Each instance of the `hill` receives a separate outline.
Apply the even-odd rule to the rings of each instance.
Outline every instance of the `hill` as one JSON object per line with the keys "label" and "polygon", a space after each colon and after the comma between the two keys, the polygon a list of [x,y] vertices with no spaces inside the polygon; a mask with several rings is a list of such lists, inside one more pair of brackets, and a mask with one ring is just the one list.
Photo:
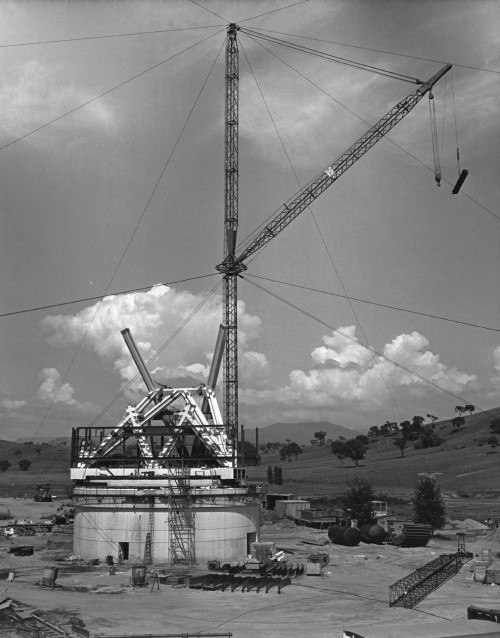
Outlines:
{"label": "hill", "polygon": [[[330,438],[334,440],[340,436],[350,439],[361,433],[355,430],[349,429],[343,426],[327,422],[300,422],[298,423],[276,423],[264,428],[259,428],[259,444],[270,442],[285,442],[287,438],[301,445],[310,445],[312,439],[314,439],[314,433],[320,431],[326,432],[326,439]],[[250,442],[255,443],[255,428],[245,428],[245,439]]]}
{"label": "hill", "polygon": [[[267,465],[282,465],[284,485],[269,489],[299,495],[338,495],[345,491],[348,480],[356,476],[365,478],[374,485],[376,491],[406,498],[412,494],[419,476],[426,474],[434,476],[444,492],[453,497],[471,499],[475,497],[498,497],[500,493],[498,478],[500,463],[500,451],[492,449],[486,442],[491,433],[489,427],[492,419],[500,417],[500,407],[492,410],[465,417],[465,424],[458,431],[449,420],[435,423],[435,431],[442,439],[442,445],[426,449],[415,449],[413,441],[408,444],[403,458],[394,444],[395,436],[382,436],[370,443],[365,457],[357,468],[351,460],[345,460],[343,465],[332,453],[329,445],[305,447],[296,460],[282,462],[276,453],[263,454],[260,466],[246,468],[250,481],[267,482]],[[500,515],[500,506],[495,516]]]}

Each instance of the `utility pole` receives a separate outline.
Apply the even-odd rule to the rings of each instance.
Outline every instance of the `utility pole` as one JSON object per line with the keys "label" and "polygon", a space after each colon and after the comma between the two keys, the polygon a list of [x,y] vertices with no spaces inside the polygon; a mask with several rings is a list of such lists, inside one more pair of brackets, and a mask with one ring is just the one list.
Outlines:
{"label": "utility pole", "polygon": [[223,421],[226,426],[229,438],[233,440],[233,455],[237,460],[238,420],[238,370],[237,311],[237,276],[246,268],[236,260],[235,255],[238,220],[238,108],[239,86],[239,56],[237,40],[238,25],[232,23],[227,28],[225,98],[225,186],[224,261],[217,269],[223,274],[223,322],[227,327],[227,332],[224,365]]}

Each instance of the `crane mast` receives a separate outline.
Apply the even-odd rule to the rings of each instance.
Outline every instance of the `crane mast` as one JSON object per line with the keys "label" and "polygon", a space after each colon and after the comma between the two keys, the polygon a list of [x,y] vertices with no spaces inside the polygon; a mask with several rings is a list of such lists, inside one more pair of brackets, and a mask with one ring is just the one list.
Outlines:
{"label": "crane mast", "polygon": [[238,361],[237,308],[237,279],[240,268],[234,269],[236,239],[238,220],[238,103],[239,81],[239,55],[236,35],[238,27],[233,23],[228,26],[226,47],[225,114],[225,200],[224,249],[223,290],[223,322],[227,328],[224,364],[223,417],[228,436],[233,442],[233,455],[237,455],[238,419]]}
{"label": "crane mast", "polygon": [[237,40],[238,25],[231,23],[227,30],[226,55],[225,138],[225,211],[224,260],[216,267],[223,275],[223,322],[227,328],[224,364],[223,420],[226,426],[228,436],[233,442],[233,455],[237,455],[238,421],[238,384],[237,279],[247,268],[244,262],[263,247],[285,228],[413,109],[432,88],[437,81],[451,69],[451,64],[446,65],[426,82],[417,81],[419,88],[399,102],[360,138],[281,207],[274,215],[272,219],[247,245],[237,257],[235,253],[238,221],[238,115],[239,59]]}

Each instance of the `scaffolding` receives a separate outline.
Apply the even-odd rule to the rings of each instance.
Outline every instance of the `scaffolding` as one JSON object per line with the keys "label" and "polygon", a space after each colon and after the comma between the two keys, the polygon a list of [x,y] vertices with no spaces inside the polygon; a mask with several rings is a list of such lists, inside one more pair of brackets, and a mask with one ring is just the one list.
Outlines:
{"label": "scaffolding", "polygon": [[167,492],[167,500],[169,508],[168,524],[169,526],[169,546],[170,564],[184,564],[191,565],[195,563],[195,518],[192,506],[192,497],[189,490],[189,483],[187,479],[183,477],[178,477],[170,482]]}
{"label": "scaffolding", "polygon": [[149,506],[148,529],[146,536],[146,539],[144,553],[144,559],[143,561],[145,565],[152,565],[154,562],[154,555],[153,551],[154,545],[154,528],[155,506],[155,497],[150,495],[149,500]]}
{"label": "scaffolding", "polygon": [[414,607],[430,594],[459,572],[464,563],[471,559],[472,554],[458,553],[452,554],[443,554],[389,587],[390,597],[389,606],[401,606],[410,609]]}

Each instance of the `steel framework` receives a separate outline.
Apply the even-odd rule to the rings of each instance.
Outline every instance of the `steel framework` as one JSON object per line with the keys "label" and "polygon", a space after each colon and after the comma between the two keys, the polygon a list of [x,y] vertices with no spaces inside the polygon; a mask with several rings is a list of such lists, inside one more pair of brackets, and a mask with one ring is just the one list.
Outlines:
{"label": "steel framework", "polygon": [[238,417],[238,366],[237,281],[238,275],[243,269],[234,259],[238,221],[238,106],[239,84],[239,55],[236,35],[239,28],[234,24],[230,24],[227,31],[225,97],[225,182],[224,267],[223,271],[224,323],[227,329],[224,365],[223,417],[227,430],[228,436],[233,442],[233,454],[237,455]]}
{"label": "steel framework", "polygon": [[471,559],[471,555],[459,552],[454,554],[443,554],[436,559],[419,568],[404,578],[398,581],[389,587],[390,597],[389,606],[401,606],[407,608],[413,608],[420,602],[430,594],[459,572],[463,564]]}

